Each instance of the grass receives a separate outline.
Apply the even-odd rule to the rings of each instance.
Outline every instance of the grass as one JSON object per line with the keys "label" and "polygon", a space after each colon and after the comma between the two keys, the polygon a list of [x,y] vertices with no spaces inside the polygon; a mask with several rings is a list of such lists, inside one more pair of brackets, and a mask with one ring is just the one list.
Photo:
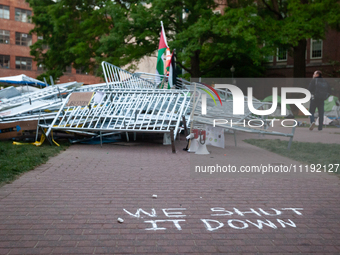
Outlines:
{"label": "grass", "polygon": [[47,162],[48,159],[56,155],[60,152],[67,149],[69,145],[66,141],[61,143],[59,147],[55,145],[51,146],[46,142],[39,147],[32,145],[13,145],[11,141],[0,141],[0,184],[8,183],[14,180],[23,173],[33,169],[37,166]]}
{"label": "grass", "polygon": [[[336,164],[340,163],[339,151],[340,153],[340,144],[333,144],[313,143],[301,142],[293,141],[292,145],[290,150],[287,151],[288,141],[282,141],[278,139],[273,140],[269,139],[246,139],[245,142],[267,150],[303,163],[312,164],[319,164],[323,165]],[[337,173],[340,173],[340,169],[338,167]]]}
{"label": "grass", "polygon": [[[323,129],[334,129],[335,127],[335,129],[339,128],[339,127],[331,125],[325,125],[324,124]],[[308,122],[307,125],[303,126],[297,126],[297,128],[309,128],[310,126],[310,125]],[[314,129],[316,129],[319,127],[315,126]]]}

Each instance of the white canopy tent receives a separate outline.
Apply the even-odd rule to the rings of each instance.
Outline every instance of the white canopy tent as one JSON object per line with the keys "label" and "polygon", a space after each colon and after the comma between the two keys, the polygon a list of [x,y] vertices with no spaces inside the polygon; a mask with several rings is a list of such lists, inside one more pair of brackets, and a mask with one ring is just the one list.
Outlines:
{"label": "white canopy tent", "polygon": [[0,77],[0,83],[8,84],[13,85],[13,84],[22,85],[33,85],[46,86],[46,84],[45,83],[41,81],[30,77],[25,75],[26,74],[22,74],[20,75],[4,77]]}

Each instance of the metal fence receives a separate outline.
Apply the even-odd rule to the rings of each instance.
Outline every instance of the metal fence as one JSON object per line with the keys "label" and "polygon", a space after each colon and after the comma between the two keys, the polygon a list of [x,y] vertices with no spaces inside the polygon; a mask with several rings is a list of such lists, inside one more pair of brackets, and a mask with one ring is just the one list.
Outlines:
{"label": "metal fence", "polygon": [[126,132],[139,132],[168,133],[172,128],[176,137],[180,121],[182,116],[188,108],[190,98],[188,95],[189,91],[159,90],[153,90],[137,91],[120,89],[120,91],[104,91],[101,99],[97,103],[94,96],[88,105],[84,106],[67,106],[69,96],[60,109],[53,121],[48,127],[47,136],[53,130],[81,131],[102,132],[111,132],[115,131]]}

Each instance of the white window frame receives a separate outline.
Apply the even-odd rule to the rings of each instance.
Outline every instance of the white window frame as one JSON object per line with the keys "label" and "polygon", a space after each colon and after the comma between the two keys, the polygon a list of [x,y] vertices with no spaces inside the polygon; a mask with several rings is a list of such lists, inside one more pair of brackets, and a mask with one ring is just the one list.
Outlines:
{"label": "white window frame", "polygon": [[6,41],[1,43],[0,41],[0,44],[10,44],[10,31],[6,30],[4,30],[0,29],[0,36],[1,36],[3,41]]}
{"label": "white window frame", "polygon": [[[31,23],[30,17],[31,18],[32,16],[32,11],[30,10],[23,9],[19,8],[15,8],[15,21],[17,21],[25,23]],[[16,14],[20,13],[19,14],[19,15]]]}
{"label": "white window frame", "polygon": [[[269,56],[264,56],[264,59],[269,63],[273,63],[274,61],[274,55],[267,55]],[[263,44],[263,47],[265,47],[265,41]]]}
{"label": "white window frame", "polygon": [[[322,59],[323,55],[323,40],[319,40],[311,38],[310,43],[310,59]],[[313,57],[313,41],[321,41],[321,56],[319,57]]]}
{"label": "white window frame", "polygon": [[[19,32],[15,32],[15,45],[28,47],[32,45],[33,43],[32,39],[32,35],[31,35],[24,33]],[[18,40],[17,38],[19,37],[20,39]],[[23,40],[22,38],[27,38]]]}
{"label": "white window frame", "polygon": [[279,48],[277,48],[276,61],[277,62],[287,62],[288,58],[288,50],[286,50],[286,58],[281,60],[279,60],[278,56],[279,58]]}
{"label": "white window frame", "polygon": [[[2,15],[0,18],[3,19],[8,19],[9,21],[10,17],[10,10],[9,6],[0,4],[0,7]],[[5,10],[8,11],[8,15],[6,15],[5,16]],[[6,13],[7,14],[7,11]]]}
{"label": "white window frame", "polygon": [[[15,69],[20,70],[32,70],[33,63],[33,59],[28,57],[24,57],[16,56],[15,61],[16,66]],[[16,68],[19,66],[20,66],[20,68]],[[20,64],[17,63],[20,62]],[[25,68],[22,67],[26,66],[25,67]]]}
{"label": "white window frame", "polygon": [[216,14],[221,14],[221,10],[213,10],[213,13]]}
{"label": "white window frame", "polygon": [[[0,69],[9,69],[10,67],[10,55],[2,55],[1,53],[0,57],[2,65],[0,65]],[[4,67],[5,60],[8,60],[8,63],[7,67]]]}

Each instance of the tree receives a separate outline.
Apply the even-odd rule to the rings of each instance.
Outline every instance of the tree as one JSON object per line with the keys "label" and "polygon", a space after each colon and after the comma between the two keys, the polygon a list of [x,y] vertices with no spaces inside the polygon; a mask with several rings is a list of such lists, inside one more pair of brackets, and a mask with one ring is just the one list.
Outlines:
{"label": "tree", "polygon": [[[86,0],[27,0],[30,4],[34,11],[33,22],[36,26],[31,32],[43,36],[43,40],[37,42],[31,48],[31,53],[39,64],[43,64],[47,71],[44,75],[52,75],[56,78],[62,75],[68,65],[72,64],[76,67],[83,67],[89,72],[94,70],[102,60],[133,70],[141,57],[154,55],[158,47],[160,31],[160,21],[162,20],[167,34],[169,46],[177,49],[177,64],[184,69],[193,77],[197,77],[215,75],[226,76],[230,75],[230,65],[238,65],[237,72],[242,76],[253,74],[260,75],[263,71],[261,64],[263,60],[262,49],[258,47],[258,39],[255,33],[244,32],[231,34],[227,32],[229,28],[223,22],[223,16],[214,14],[212,10],[218,6],[214,0],[158,0],[136,1]],[[251,64],[246,72],[243,63]],[[48,45],[49,49],[45,51],[43,45]]]}
{"label": "tree", "polygon": [[[46,76],[52,75],[55,79],[63,75],[67,67],[72,64],[76,68],[81,68],[87,72],[93,71],[96,67],[95,57],[97,57],[97,50],[100,45],[99,39],[104,33],[109,33],[110,27],[109,19],[106,14],[104,6],[110,0],[61,0],[57,1],[49,0],[27,0],[32,8],[34,13],[32,20],[36,27],[31,32],[43,37],[43,39],[38,41],[31,46],[31,53],[38,64],[42,64],[46,72],[38,78]],[[47,51],[45,48],[46,44],[48,47]]]}
{"label": "tree", "polygon": [[[305,77],[305,65],[306,39],[310,38],[317,39],[324,39],[326,33],[329,28],[339,28],[340,20],[340,6],[338,0],[261,0],[257,1],[241,0],[238,1],[228,0],[230,8],[226,9],[226,15],[224,15],[225,22],[246,31],[256,31],[257,35],[265,45],[264,50],[273,55],[277,47],[283,47],[293,52],[294,64],[294,77]],[[251,27],[245,20],[249,21],[254,24]]]}
{"label": "tree", "polygon": [[[193,77],[197,77],[213,75],[225,76],[231,73],[229,69],[233,63],[239,65],[238,72],[244,76],[251,73],[258,75],[264,74],[260,64],[262,55],[253,52],[260,52],[256,44],[252,43],[252,47],[245,45],[247,40],[241,37],[233,38],[226,34],[221,34],[222,29],[218,29],[221,15],[214,14],[213,10],[218,5],[212,0],[207,1],[187,0],[152,0],[134,4],[127,7],[113,3],[107,6],[108,13],[112,18],[112,28],[109,34],[102,37],[100,51],[106,54],[102,57],[98,58],[98,62],[102,59],[120,66],[128,65],[132,70],[135,66],[135,63],[144,56],[149,56],[153,55],[158,47],[160,28],[160,21],[163,21],[170,48],[176,48],[177,52],[177,64],[186,71]],[[243,66],[242,61],[252,63],[250,69],[254,72],[242,72]],[[220,67],[227,62],[231,65],[226,69]],[[218,66],[221,72],[214,72]],[[237,47],[235,46],[244,44],[244,48]],[[116,15],[123,12],[127,15]],[[128,37],[125,37],[128,31]]]}

